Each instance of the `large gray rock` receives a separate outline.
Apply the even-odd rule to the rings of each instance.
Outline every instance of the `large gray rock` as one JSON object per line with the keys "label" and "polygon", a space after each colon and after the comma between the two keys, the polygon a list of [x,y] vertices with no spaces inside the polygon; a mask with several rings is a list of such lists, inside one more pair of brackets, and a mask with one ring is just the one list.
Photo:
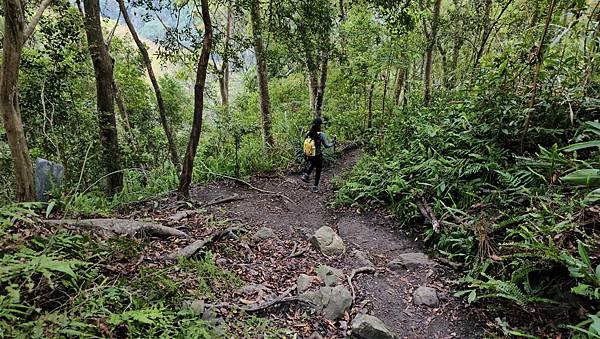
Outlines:
{"label": "large gray rock", "polygon": [[358,314],[354,319],[351,324],[352,332],[352,337],[363,339],[393,339],[396,337],[389,328],[379,319],[373,316],[364,314]]}
{"label": "large gray rock", "polygon": [[258,241],[264,241],[270,239],[277,237],[276,236],[274,232],[271,228],[265,227],[261,227],[252,237],[253,240]]}
{"label": "large gray rock", "polygon": [[435,307],[439,305],[439,301],[436,290],[432,288],[428,287],[421,286],[415,290],[413,294],[413,302],[417,305],[425,305],[431,307]]}
{"label": "large gray rock", "polygon": [[312,244],[324,254],[333,256],[338,255],[345,253],[346,249],[345,245],[343,241],[332,228],[327,226],[323,226],[314,233],[310,240]]}
{"label": "large gray rock", "polygon": [[421,266],[425,266],[432,265],[433,263],[426,254],[422,253],[404,253],[400,254],[398,258],[388,263],[388,267],[392,270],[414,269]]}
{"label": "large gray rock", "polygon": [[64,167],[61,165],[38,157],[35,161],[35,179],[36,199],[39,201],[48,201],[50,197],[49,193],[55,190],[60,191],[64,174]]}
{"label": "large gray rock", "polygon": [[298,293],[302,293],[309,289],[313,281],[317,279],[317,277],[304,274],[302,274],[297,278],[296,282],[297,288]]}
{"label": "large gray rock", "polygon": [[345,275],[343,271],[326,265],[320,265],[316,270],[318,278],[327,286],[332,286],[337,285],[343,282]]}
{"label": "large gray rock", "polygon": [[346,310],[348,310],[352,303],[352,297],[349,291],[343,286],[338,285],[334,287],[322,287],[317,291],[310,291],[302,294],[300,297],[314,304],[315,310],[326,318],[332,320],[340,319],[344,314]]}

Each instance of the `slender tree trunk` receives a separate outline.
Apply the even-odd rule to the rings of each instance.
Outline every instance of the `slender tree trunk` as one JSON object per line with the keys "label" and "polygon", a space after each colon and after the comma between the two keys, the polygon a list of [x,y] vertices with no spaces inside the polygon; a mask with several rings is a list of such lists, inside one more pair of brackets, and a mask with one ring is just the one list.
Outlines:
{"label": "slender tree trunk", "polygon": [[382,107],[382,115],[385,115],[386,104],[387,94],[388,84],[390,75],[390,71],[389,67],[388,67],[384,76],[384,86],[383,90]]}
{"label": "slender tree trunk", "polygon": [[368,100],[367,104],[368,116],[368,122],[367,126],[369,129],[372,128],[372,123],[373,117],[372,106],[374,86],[375,82],[373,81],[370,86],[368,93]]}
{"label": "slender tree trunk", "polygon": [[475,58],[474,65],[473,69],[476,70],[478,68],[481,57],[482,57],[487,46],[487,43],[491,34],[494,29],[494,27],[498,22],[509,6],[512,2],[512,0],[507,1],[505,5],[494,22],[490,23],[490,18],[489,18],[491,7],[491,0],[487,0],[490,2],[486,3],[485,12],[485,18],[486,18],[482,33],[481,43],[479,48],[477,51]]}
{"label": "slender tree trunk", "polygon": [[450,85],[449,74],[447,56],[447,51],[443,48],[442,44],[438,42],[437,45],[439,53],[440,53],[442,70],[443,73],[442,76],[444,87],[448,89],[452,87]]}
{"label": "slender tree trunk", "polygon": [[26,27],[23,3],[19,0],[4,0],[3,4],[4,14],[4,24],[3,59],[0,77],[0,109],[12,158],[16,184],[16,201],[22,202],[35,200],[35,183],[33,173],[33,168],[25,135],[21,116],[18,98],[18,86],[19,70],[24,43],[32,34],[44,11],[50,4],[51,0],[44,0],[37,9],[30,22]]}
{"label": "slender tree trunk", "polygon": [[209,9],[208,0],[201,0],[201,5],[202,17],[205,29],[200,57],[198,61],[194,91],[194,114],[192,126],[181,173],[178,193],[179,197],[185,199],[189,198],[189,191],[192,179],[193,166],[199,142],[201,132],[203,116],[204,92],[206,81],[208,64],[213,38],[213,31]]}
{"label": "slender tree trunk", "polygon": [[339,15],[340,21],[341,23],[345,22],[346,18],[346,12],[345,7],[344,0],[339,0]]}
{"label": "slender tree trunk", "polygon": [[309,96],[310,108],[315,113],[312,113],[316,115],[316,101],[318,89],[319,85],[317,77],[317,66],[312,55],[307,50],[306,55],[306,63],[308,78],[308,86]]}
{"label": "slender tree trunk", "polygon": [[432,18],[432,25],[431,31],[428,35],[428,42],[426,50],[425,64],[424,77],[424,99],[423,106],[429,106],[431,102],[432,96],[432,84],[433,62],[433,54],[436,43],[440,10],[441,6],[441,0],[435,0],[433,9]]}
{"label": "slender tree trunk", "polygon": [[263,139],[265,144],[269,147],[274,146],[274,141],[271,130],[271,107],[269,94],[267,66],[265,56],[262,34],[262,27],[259,0],[252,0],[250,11],[251,17],[251,22],[253,33],[254,46],[257,64],[257,74],[260,97],[262,128]]}
{"label": "slender tree trunk", "polygon": [[324,55],[322,58],[320,66],[320,78],[317,90],[315,102],[315,111],[316,117],[322,117],[322,109],[325,91],[327,79],[328,69],[328,58]]}
{"label": "slender tree trunk", "polygon": [[[590,46],[585,49],[587,55],[585,56],[586,60],[586,66],[584,76],[584,88],[586,95],[592,95],[591,90],[590,84],[594,78],[595,70],[595,63],[597,56],[598,49],[599,45],[597,41],[598,36],[600,36],[600,15],[598,15],[598,22],[590,38]],[[593,14],[589,19],[591,22]],[[587,40],[585,43],[587,44]]]}
{"label": "slender tree trunk", "polygon": [[394,102],[396,106],[400,106],[402,104],[401,99],[402,101],[402,93],[403,95],[406,80],[407,68],[403,67],[398,70],[398,72],[396,78],[395,85]]}
{"label": "slender tree trunk", "polygon": [[108,174],[108,178],[107,193],[111,196],[118,192],[123,184],[123,175],[122,171],[114,107],[113,70],[113,62],[109,55],[104,40],[100,20],[99,0],[84,0],[85,20],[85,28],[90,52],[96,76],[97,102],[98,115],[100,131],[100,139],[102,147],[102,161]]}
{"label": "slender tree trunk", "polygon": [[226,27],[226,31],[224,40],[225,50],[224,54],[222,58],[222,70],[219,75],[219,85],[222,102],[221,103],[228,117],[229,95],[229,79],[230,75],[229,66],[229,61],[230,39],[232,34],[233,24],[232,8],[228,5],[227,12]]}
{"label": "slender tree trunk", "polygon": [[145,45],[144,44],[139,37],[129,16],[123,0],[118,0],[120,11],[123,16],[131,34],[139,50],[145,65],[156,96],[160,120],[168,142],[171,160],[178,173],[181,171],[181,165],[176,143],[167,116],[163,98],[161,92],[161,90],[152,67],[152,63]]}
{"label": "slender tree trunk", "polygon": [[550,22],[551,22],[556,2],[556,0],[551,0],[548,9],[543,32],[540,40],[539,47],[535,56],[535,67],[532,82],[532,91],[528,106],[528,114],[524,123],[520,143],[521,153],[524,153],[525,141],[530,125],[536,102],[536,98],[538,86],[538,77],[543,63],[545,42]]}

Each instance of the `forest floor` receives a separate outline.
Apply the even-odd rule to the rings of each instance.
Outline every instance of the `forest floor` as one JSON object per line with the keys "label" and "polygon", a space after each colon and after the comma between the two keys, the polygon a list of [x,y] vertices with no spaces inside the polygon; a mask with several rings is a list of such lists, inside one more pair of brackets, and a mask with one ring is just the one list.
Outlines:
{"label": "forest floor", "polygon": [[[195,213],[181,213],[182,205],[173,197],[147,203],[145,208],[134,208],[122,217],[140,219],[149,217],[188,233],[189,238],[178,240],[154,239],[143,255],[143,265],[162,267],[161,258],[182,248],[197,239],[205,239],[218,230],[237,225],[247,231],[241,237],[225,237],[207,245],[217,266],[225,271],[232,272],[241,278],[238,290],[216,289],[209,300],[200,300],[216,306],[209,317],[227,321],[233,317],[231,305],[261,305],[295,289],[298,275],[316,276],[319,265],[326,265],[343,271],[346,277],[339,282],[350,290],[355,289],[355,297],[352,307],[336,322],[312,313],[308,307],[296,302],[283,302],[253,313],[268,318],[270,326],[288,331],[302,338],[310,337],[339,338],[349,335],[351,321],[357,313],[367,313],[378,317],[400,338],[481,338],[486,326],[485,315],[482,311],[465,303],[463,299],[454,297],[458,275],[454,270],[432,259],[421,265],[391,268],[388,264],[403,253],[423,253],[423,247],[417,238],[397,228],[393,217],[384,211],[364,211],[354,208],[333,208],[334,194],[331,183],[350,170],[360,156],[359,149],[349,152],[323,171],[321,182],[321,193],[314,194],[309,191],[310,185],[301,181],[297,173],[258,175],[248,180],[252,187],[231,179],[194,187],[191,192],[191,201],[196,209],[184,208]],[[311,246],[309,237],[322,226],[329,226],[337,232],[346,245],[345,255],[327,256]],[[416,305],[412,294],[420,286],[431,287],[437,291],[440,303],[435,306]],[[375,266],[376,272],[357,274],[349,285],[347,277],[352,271],[366,265]],[[271,235],[259,240],[253,234],[265,227],[273,231]],[[314,279],[310,289],[315,291],[323,283],[320,279]],[[215,203],[208,207],[197,209],[208,203]]]}
{"label": "forest floor", "polygon": [[[231,224],[241,226],[248,231],[247,235],[234,239],[221,239],[210,246],[218,267],[241,276],[243,288],[217,297],[222,304],[261,304],[293,288],[300,274],[314,276],[318,266],[323,264],[342,270],[347,275],[370,261],[377,269],[376,274],[358,274],[352,279],[352,288],[344,278],[343,284],[356,290],[356,297],[352,307],[337,323],[310,313],[306,307],[296,303],[282,303],[258,312],[271,320],[271,326],[289,329],[301,337],[308,337],[316,332],[325,338],[346,337],[352,318],[359,313],[368,313],[379,318],[401,338],[473,338],[482,336],[485,316],[481,311],[464,303],[461,299],[452,296],[457,287],[455,283],[457,275],[451,268],[432,260],[425,264],[403,269],[390,269],[388,264],[402,253],[423,252],[422,244],[416,239],[396,228],[394,218],[383,211],[369,212],[354,208],[334,208],[332,182],[350,170],[361,154],[358,149],[348,153],[324,170],[319,194],[309,193],[309,185],[301,181],[297,173],[258,175],[249,180],[252,186],[261,190],[280,193],[277,195],[265,193],[238,182],[227,180],[193,188],[190,199],[199,205],[234,198],[230,201],[211,206],[197,215],[186,218],[174,225],[202,239],[212,232],[206,225],[223,228]],[[347,247],[346,254],[333,257],[324,255],[309,244],[309,237],[322,226],[330,226],[340,235]],[[436,289],[440,301],[437,306],[414,305],[413,293],[420,285]],[[162,214],[167,220],[176,214],[177,202],[173,197],[154,204],[152,215]],[[264,227],[273,230],[273,236],[260,240],[252,239],[252,234]],[[162,251],[173,251],[186,245],[190,240],[162,244]],[[217,308],[215,312],[225,317],[232,315],[226,308]],[[319,279],[312,284],[312,289],[318,288]],[[154,257],[161,257],[160,248]],[[135,217],[141,210],[127,216]]]}

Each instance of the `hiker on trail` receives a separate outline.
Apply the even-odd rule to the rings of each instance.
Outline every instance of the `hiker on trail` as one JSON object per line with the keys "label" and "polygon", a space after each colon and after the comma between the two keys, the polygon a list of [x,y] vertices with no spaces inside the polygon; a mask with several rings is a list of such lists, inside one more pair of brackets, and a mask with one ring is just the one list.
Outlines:
{"label": "hiker on trail", "polygon": [[327,141],[325,133],[321,131],[322,122],[322,118],[316,118],[313,123],[309,131],[305,137],[304,146],[304,152],[308,159],[309,165],[300,178],[305,182],[309,183],[309,176],[315,168],[315,178],[314,185],[310,189],[311,192],[315,193],[319,192],[319,184],[323,163],[322,145],[327,148],[333,147],[337,143],[335,136],[332,144]]}

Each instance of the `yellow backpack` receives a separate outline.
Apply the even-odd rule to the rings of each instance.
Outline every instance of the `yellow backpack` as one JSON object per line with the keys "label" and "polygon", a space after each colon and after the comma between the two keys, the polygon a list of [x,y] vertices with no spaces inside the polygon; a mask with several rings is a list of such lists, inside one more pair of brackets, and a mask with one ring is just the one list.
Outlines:
{"label": "yellow backpack", "polygon": [[[306,156],[310,156],[311,157],[316,155],[316,149],[315,140],[314,140],[309,136],[307,136],[304,141],[303,149]],[[320,135],[321,132],[317,133]]]}

